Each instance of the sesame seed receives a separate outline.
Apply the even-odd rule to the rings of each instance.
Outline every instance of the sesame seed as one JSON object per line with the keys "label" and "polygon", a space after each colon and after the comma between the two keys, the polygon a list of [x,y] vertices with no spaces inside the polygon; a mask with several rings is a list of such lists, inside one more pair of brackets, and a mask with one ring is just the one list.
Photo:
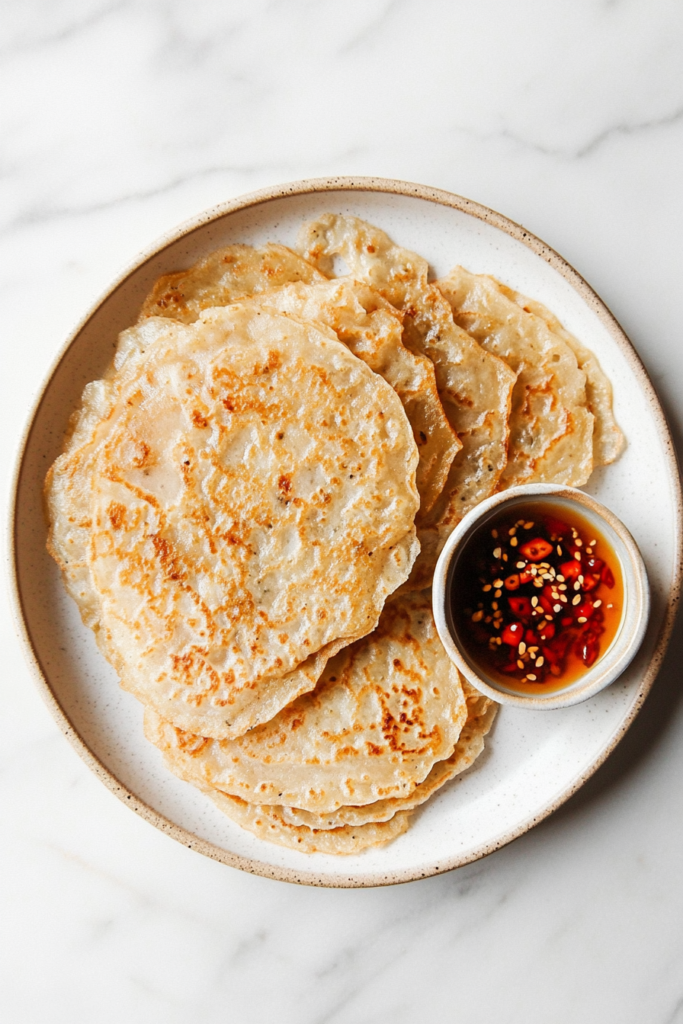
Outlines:
{"label": "sesame seed", "polygon": [[540,668],[544,665],[545,660],[543,656],[539,656],[536,660],[535,662],[535,666]]}
{"label": "sesame seed", "polygon": [[573,597],[572,601],[572,605],[574,606],[578,605],[581,601],[581,596],[582,595],[578,594]]}
{"label": "sesame seed", "polygon": [[578,579],[579,584],[583,585],[584,581],[584,576],[581,574],[580,573],[577,579]]}
{"label": "sesame seed", "polygon": [[587,617],[583,616],[579,616],[576,620],[580,623],[584,623],[587,621]]}
{"label": "sesame seed", "polygon": [[553,617],[551,614],[546,614],[545,617],[546,620],[551,621],[552,621]]}
{"label": "sesame seed", "polygon": [[581,539],[577,536],[575,539],[575,545],[578,547],[582,547],[583,543]]}
{"label": "sesame seed", "polygon": [[595,546],[597,544],[597,540],[594,539],[590,541],[590,546],[591,548]]}
{"label": "sesame seed", "polygon": [[501,547],[496,547],[493,551],[493,557],[496,559],[500,559],[502,552],[502,551]]}
{"label": "sesame seed", "polygon": [[558,573],[556,576],[557,581],[564,583],[565,581],[565,577],[561,574]]}
{"label": "sesame seed", "polygon": [[527,522],[525,523],[524,524],[524,529],[527,530],[533,528],[534,524],[533,522]]}
{"label": "sesame seed", "polygon": [[594,602],[594,608],[597,608],[601,606],[602,603],[603,602],[599,599]]}
{"label": "sesame seed", "polygon": [[521,561],[516,563],[516,568],[519,569],[524,569],[526,565],[525,561]]}
{"label": "sesame seed", "polygon": [[518,668],[523,670],[524,668],[524,663],[519,658],[517,661],[517,666]]}
{"label": "sesame seed", "polygon": [[495,601],[493,601],[491,606],[494,611],[497,611],[499,608],[498,603]]}
{"label": "sesame seed", "polygon": [[542,588],[543,586],[543,582],[541,578],[537,578],[533,580],[533,585],[537,588]]}
{"label": "sesame seed", "polygon": [[581,554],[580,552],[576,552],[574,556],[574,558],[580,562],[581,560]]}
{"label": "sesame seed", "polygon": [[491,533],[492,537],[497,538],[498,536],[498,532],[496,529],[492,529]]}
{"label": "sesame seed", "polygon": [[531,599],[531,603],[534,608],[538,605],[538,597],[534,595]]}
{"label": "sesame seed", "polygon": [[527,677],[529,681],[536,681],[536,675],[532,673],[529,673]]}
{"label": "sesame seed", "polygon": [[521,657],[522,654],[523,656],[526,651],[526,644],[523,640],[519,645],[518,648],[518,652]]}
{"label": "sesame seed", "polygon": [[611,609],[615,606],[613,604],[609,603],[608,603],[606,607],[609,609]]}
{"label": "sesame seed", "polygon": [[472,617],[472,621],[475,622],[479,622],[483,618],[483,614],[484,614],[482,610],[479,610],[473,614]]}
{"label": "sesame seed", "polygon": [[518,544],[518,540],[516,536],[512,536],[510,540],[510,545],[515,548]]}
{"label": "sesame seed", "polygon": [[494,580],[493,585],[497,590],[503,586],[503,580],[501,579],[496,579],[498,580]]}
{"label": "sesame seed", "polygon": [[502,594],[502,592],[499,588],[498,590],[494,591],[494,595],[496,598],[500,598]]}
{"label": "sesame seed", "polygon": [[491,591],[492,587],[491,583],[490,584],[484,585],[482,589],[484,591],[482,592],[487,592]]}
{"label": "sesame seed", "polygon": [[573,587],[574,590],[580,590],[581,584],[580,584],[577,579],[574,584]]}
{"label": "sesame seed", "polygon": [[556,551],[557,551],[558,556],[562,556],[562,549],[560,545],[557,545]]}
{"label": "sesame seed", "polygon": [[[561,584],[558,586],[558,590],[563,592],[567,590],[567,588],[566,584]],[[562,577],[557,577],[558,580]]]}

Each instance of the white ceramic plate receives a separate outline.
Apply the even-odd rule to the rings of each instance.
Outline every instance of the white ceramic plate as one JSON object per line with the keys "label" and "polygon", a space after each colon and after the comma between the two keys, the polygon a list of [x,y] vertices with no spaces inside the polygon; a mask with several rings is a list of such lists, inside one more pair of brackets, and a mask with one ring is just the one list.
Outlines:
{"label": "white ceramic plate", "polygon": [[[41,689],[56,719],[87,763],[111,789],[145,818],[189,846],[235,867],[286,880],[330,886],[364,886],[400,882],[441,872],[481,857],[523,833],[566,800],[594,771],[619,741],[639,710],[663,657],[677,600],[680,577],[681,497],[672,442],[658,401],[639,359],[610,313],[576,272],[545,244],[498,214],[460,197],[415,185],[368,178],[315,180],[283,186],[239,199],[210,211],[170,235],[141,257],[110,289],[68,340],[48,379],[29,423],[17,466],[15,512],[10,541],[17,620]],[[416,814],[408,832],[390,845],[351,857],[306,855],[263,842],[222,816],[208,799],[164,770],[159,752],[142,738],[142,706],[118,687],[115,673],[104,660],[63,588],[56,566],[46,552],[41,493],[45,472],[61,449],[65,427],[86,382],[99,377],[110,359],[118,332],[134,322],[145,293],[160,274],[186,267],[213,249],[233,242],[293,244],[301,221],[327,211],[355,214],[384,228],[397,243],[427,256],[437,276],[459,263],[473,271],[491,273],[510,286],[546,304],[596,355],[613,383],[616,417],[627,435],[628,449],[616,464],[595,473],[586,489],[615,511],[631,531],[642,551],[652,588],[652,614],[647,636],[636,660],[615,684],[583,705],[548,713],[502,708],[483,754],[470,771],[450,784]]]}

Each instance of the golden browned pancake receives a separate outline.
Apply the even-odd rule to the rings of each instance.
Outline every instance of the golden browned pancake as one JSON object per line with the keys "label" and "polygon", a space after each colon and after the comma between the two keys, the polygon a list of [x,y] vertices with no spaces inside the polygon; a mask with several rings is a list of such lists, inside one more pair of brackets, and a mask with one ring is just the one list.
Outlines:
{"label": "golden browned pancake", "polygon": [[461,267],[457,267],[437,284],[452,307],[455,320],[487,350],[505,360],[518,375],[512,396],[508,461],[499,483],[500,488],[535,482],[549,482],[579,486],[587,481],[593,468],[594,417],[588,406],[585,373],[579,367],[574,350],[561,338],[552,332],[544,320],[526,311],[504,293],[496,280],[488,276],[472,274]]}
{"label": "golden browned pancake", "polygon": [[388,602],[376,631],[331,658],[315,690],[298,698],[271,720],[233,741],[213,741],[181,732],[150,713],[146,716],[146,734],[163,752],[169,768],[186,780],[238,796],[250,803],[293,806],[325,814],[347,804],[361,805],[408,795],[426,778],[435,763],[451,756],[466,719],[467,709],[458,673],[441,645],[433,620],[430,593],[403,595]]}
{"label": "golden browned pancake", "polygon": [[[329,332],[265,310],[237,305],[207,312],[192,326],[166,320],[123,389],[115,389],[106,420],[74,433],[71,447],[57,463],[47,485],[55,549],[68,550],[72,520],[79,518],[85,551],[75,552],[87,566],[98,606],[93,614],[102,646],[120,673],[123,685],[179,727],[221,737],[237,736],[314,686],[328,656],[375,626],[386,597],[406,578],[417,550],[413,521],[419,503],[414,481],[417,450],[398,395]],[[123,373],[137,333],[150,333],[150,319],[125,337]]]}
{"label": "golden browned pancake", "polygon": [[339,339],[394,387],[404,405],[419,451],[416,479],[421,504],[418,519],[425,517],[443,489],[452,462],[461,445],[444,412],[437,390],[434,367],[431,360],[409,350],[402,343],[402,315],[374,289],[352,279],[331,283],[307,261],[284,246],[269,245],[262,248],[235,245],[217,251],[184,271],[160,278],[144,303],[139,320],[158,314],[187,323],[197,320],[202,310],[252,297],[278,311],[294,315],[307,322],[320,323],[334,330]]}
{"label": "golden browned pancake", "polygon": [[306,853],[319,853],[339,855],[353,855],[373,846],[382,845],[396,838],[407,830],[410,816],[408,812],[398,812],[388,821],[377,823],[370,822],[359,826],[344,825],[330,830],[318,830],[290,824],[283,815],[280,807],[255,805],[216,790],[210,790],[208,794],[220,810],[242,827],[265,840]]}
{"label": "golden browned pancake", "polygon": [[495,491],[507,461],[508,417],[515,374],[505,362],[485,350],[453,321],[450,306],[436,287],[429,282],[427,260],[394,244],[383,231],[355,217],[326,214],[302,228],[299,243],[300,251],[323,271],[332,274],[335,256],[341,256],[353,276],[375,287],[392,305],[405,313],[404,342],[408,348],[433,360],[440,399],[450,423],[464,446],[455,457],[441,495],[430,513],[419,524],[418,535],[422,548],[411,577],[410,586],[418,590],[430,583],[437,557],[449,534],[468,511]]}
{"label": "golden browned pancake", "polygon": [[310,263],[285,246],[271,243],[259,248],[238,244],[229,246],[215,251],[185,270],[162,276],[144,301],[138,321],[151,317],[163,316],[185,323],[193,323],[203,310],[215,306],[225,306],[243,298],[299,281],[310,283],[326,280]]}
{"label": "golden browned pancake", "polygon": [[304,825],[317,830],[339,827],[345,825],[357,827],[366,823],[387,821],[400,811],[411,811],[425,802],[448,782],[468,769],[484,750],[484,739],[491,727],[498,708],[497,704],[473,690],[466,681],[462,680],[467,703],[467,717],[453,752],[448,758],[436,762],[427,776],[408,796],[384,799],[364,806],[345,805],[325,815],[290,807],[279,807],[280,814],[289,824]]}

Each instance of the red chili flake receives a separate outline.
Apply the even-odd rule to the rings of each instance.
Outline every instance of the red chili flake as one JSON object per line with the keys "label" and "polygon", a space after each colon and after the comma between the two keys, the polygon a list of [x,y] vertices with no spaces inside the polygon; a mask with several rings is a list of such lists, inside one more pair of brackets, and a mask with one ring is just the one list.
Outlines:
{"label": "red chili flake", "polygon": [[513,614],[521,618],[527,618],[532,616],[533,611],[533,607],[529,598],[527,597],[511,597],[507,599]]}
{"label": "red chili flake", "polygon": [[520,584],[520,578],[518,574],[512,574],[504,579],[504,585],[506,589],[511,590],[515,590],[519,588]]}
{"label": "red chili flake", "polygon": [[522,639],[524,634],[524,625],[520,622],[513,622],[506,626],[501,635],[501,638],[504,643],[516,648]]}
{"label": "red chili flake", "polygon": [[582,567],[576,559],[562,563],[560,566],[560,572],[565,578],[565,580],[574,580],[582,571]]}
{"label": "red chili flake", "polygon": [[584,575],[584,581],[582,585],[582,590],[588,592],[594,590],[600,583],[600,576],[594,574],[588,573]]}
{"label": "red chili flake", "polygon": [[552,552],[553,548],[552,544],[540,537],[536,537],[520,546],[519,550],[521,554],[531,562],[538,562],[544,559]]}
{"label": "red chili flake", "polygon": [[615,586],[615,582],[613,574],[609,567],[606,564],[601,571],[601,579],[604,585],[611,589]]}
{"label": "red chili flake", "polygon": [[589,635],[585,637],[580,637],[577,641],[575,647],[575,652],[589,668],[595,661],[599,651],[599,645],[597,637]]}
{"label": "red chili flake", "polygon": [[575,618],[584,617],[587,619],[592,616],[594,609],[592,601],[588,599],[579,604],[574,610]]}
{"label": "red chili flake", "polygon": [[556,628],[554,623],[546,621],[544,623],[540,623],[538,627],[537,627],[539,631],[541,640],[552,640],[555,635]]}

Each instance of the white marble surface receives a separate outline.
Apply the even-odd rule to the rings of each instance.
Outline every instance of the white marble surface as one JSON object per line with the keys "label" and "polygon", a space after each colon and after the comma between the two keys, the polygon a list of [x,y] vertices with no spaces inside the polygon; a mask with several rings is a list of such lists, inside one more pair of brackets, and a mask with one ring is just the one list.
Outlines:
{"label": "white marble surface", "polygon": [[[397,176],[453,190],[498,209],[550,242],[592,283],[626,328],[656,383],[678,439],[683,421],[683,342],[680,325],[683,219],[683,9],[677,0],[455,0],[196,1],[7,0],[3,6],[0,72],[5,98],[0,119],[2,362],[0,409],[3,485],[7,493],[13,448],[40,380],[72,325],[124,264],[169,227],[214,203],[260,186],[301,177],[341,173]],[[433,1019],[474,1024],[678,1024],[683,1021],[682,720],[678,638],[642,715],[607,764],[565,808],[514,844],[483,861],[443,876],[394,888],[350,891],[305,889],[241,874],[185,850],[128,811],[89,773],[57,730],[30,680],[2,594],[2,796],[0,1016],[10,1022],[234,1022],[238,1024],[396,1024]]]}

